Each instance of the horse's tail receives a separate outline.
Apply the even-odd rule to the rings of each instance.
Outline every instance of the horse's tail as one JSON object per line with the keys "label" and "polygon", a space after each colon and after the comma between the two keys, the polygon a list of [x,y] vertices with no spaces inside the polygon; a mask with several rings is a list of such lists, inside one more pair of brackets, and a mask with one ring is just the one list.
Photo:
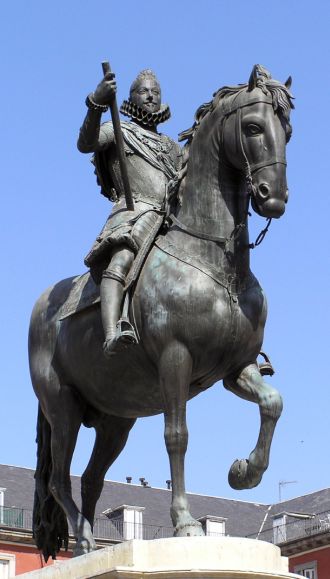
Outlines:
{"label": "horse's tail", "polygon": [[35,475],[36,484],[35,489],[33,516],[33,536],[35,540],[37,548],[42,552],[46,562],[51,555],[54,560],[61,547],[68,548],[68,526],[66,517],[62,508],[55,500],[49,489],[49,484],[52,471],[51,442],[51,428],[42,411],[39,404],[37,426],[37,465]]}

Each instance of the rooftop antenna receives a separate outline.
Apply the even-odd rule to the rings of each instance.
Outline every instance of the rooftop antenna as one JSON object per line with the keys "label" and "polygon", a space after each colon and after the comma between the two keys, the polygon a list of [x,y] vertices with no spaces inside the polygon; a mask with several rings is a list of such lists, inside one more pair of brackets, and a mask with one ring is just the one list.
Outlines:
{"label": "rooftop antenna", "polygon": [[279,486],[279,502],[282,502],[282,487],[283,487],[289,484],[294,484],[298,482],[297,480],[291,481],[280,480],[278,484]]}

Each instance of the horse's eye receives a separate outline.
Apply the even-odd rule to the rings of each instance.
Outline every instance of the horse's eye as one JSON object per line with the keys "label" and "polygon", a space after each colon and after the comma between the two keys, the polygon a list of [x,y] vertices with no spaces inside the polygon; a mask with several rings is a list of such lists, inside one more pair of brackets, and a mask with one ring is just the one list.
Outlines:
{"label": "horse's eye", "polygon": [[253,123],[249,123],[246,127],[246,131],[248,135],[257,135],[263,132],[262,127],[258,125]]}

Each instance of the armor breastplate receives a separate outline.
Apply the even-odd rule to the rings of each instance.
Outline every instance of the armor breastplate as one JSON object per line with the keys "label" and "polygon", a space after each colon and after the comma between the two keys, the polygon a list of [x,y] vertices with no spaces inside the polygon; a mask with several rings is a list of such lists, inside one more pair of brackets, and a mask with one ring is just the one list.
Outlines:
{"label": "armor breastplate", "polygon": [[[152,203],[160,207],[164,199],[168,179],[163,172],[150,165],[146,160],[135,153],[129,152],[126,158],[127,164],[127,168],[132,194],[136,201],[141,200]],[[108,162],[108,168],[113,180],[114,186],[119,197],[123,197],[123,188],[120,173],[119,163],[114,146],[107,152],[109,153]]]}
{"label": "armor breastplate", "polygon": [[[166,184],[175,174],[180,165],[181,159],[180,147],[171,139],[164,135],[155,134],[139,127],[134,123],[122,123],[128,175],[133,196],[136,201],[141,200],[160,206],[163,202],[166,191]],[[115,144],[113,143],[103,152],[105,164],[109,173],[118,197],[123,197],[123,189],[118,158]]]}

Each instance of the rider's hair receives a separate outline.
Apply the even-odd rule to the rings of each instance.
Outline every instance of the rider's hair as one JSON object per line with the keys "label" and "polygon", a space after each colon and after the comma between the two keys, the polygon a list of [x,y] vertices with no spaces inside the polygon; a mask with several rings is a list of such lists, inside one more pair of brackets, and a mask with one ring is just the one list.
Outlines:
{"label": "rider's hair", "polygon": [[150,69],[145,69],[141,71],[133,82],[130,88],[130,96],[131,98],[133,92],[135,92],[138,86],[141,82],[142,81],[146,79],[150,79],[156,82],[160,91],[160,85],[158,80],[154,72]]}

